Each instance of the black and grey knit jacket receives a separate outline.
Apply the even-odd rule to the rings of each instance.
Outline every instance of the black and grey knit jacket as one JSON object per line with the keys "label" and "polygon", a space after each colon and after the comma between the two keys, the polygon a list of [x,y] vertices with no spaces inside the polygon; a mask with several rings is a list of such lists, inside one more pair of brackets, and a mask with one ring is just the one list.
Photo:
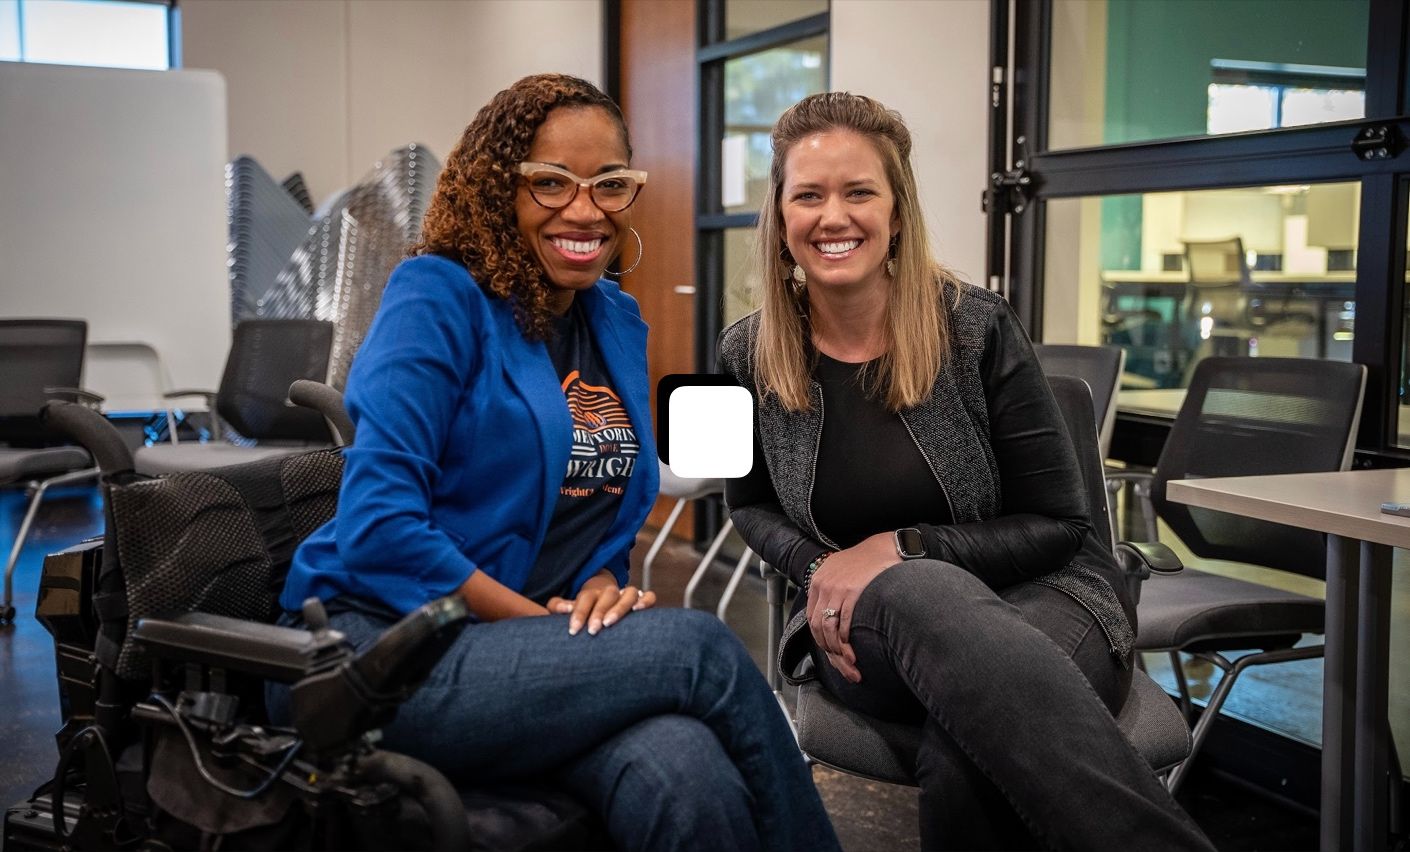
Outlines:
{"label": "black and grey knit jacket", "polygon": [[[982,365],[996,357],[1030,359],[1032,375],[1040,375],[1028,340],[1001,296],[966,284],[958,302],[950,298],[952,345],[949,361],[937,376],[933,392],[924,402],[899,414],[948,499],[951,519],[956,524],[989,521],[1002,514],[1000,466],[996,459]],[[734,522],[753,549],[799,582],[807,563],[824,549],[838,549],[814,523],[810,502],[825,408],[820,385],[812,382],[810,411],[789,413],[772,393],[759,399],[756,409],[756,442],[768,470],[755,470],[749,477],[731,482],[726,493]],[[1074,556],[1063,565],[1061,556],[1051,567],[1019,566],[1013,576],[980,576],[996,588],[1025,579],[1052,587],[1076,599],[1098,619],[1113,653],[1128,662],[1133,642],[1133,609],[1114,558],[1094,534],[1085,507],[1085,494],[1074,458],[1070,466],[1073,478],[1064,481],[1074,495],[1069,504],[1081,503],[1065,530],[1082,538]],[[745,387],[755,389],[753,354],[759,321],[757,312],[733,324],[721,335],[719,361],[721,369]],[[807,651],[810,635],[800,606],[785,631],[781,667],[786,676]],[[1018,392],[1051,394],[1040,379]],[[1059,418],[1055,402],[1044,409],[1044,416]],[[1004,535],[1004,524],[994,525],[993,535]],[[929,552],[946,552],[939,546]]]}

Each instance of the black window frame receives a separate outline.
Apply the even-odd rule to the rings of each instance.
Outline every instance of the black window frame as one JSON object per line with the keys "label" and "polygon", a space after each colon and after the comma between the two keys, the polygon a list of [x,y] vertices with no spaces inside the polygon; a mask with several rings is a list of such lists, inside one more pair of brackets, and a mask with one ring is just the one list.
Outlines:
{"label": "black window frame", "polygon": [[[1352,359],[1369,368],[1357,449],[1357,466],[1410,466],[1410,448],[1397,447],[1398,392],[1404,351],[1401,322],[1405,305],[1407,195],[1410,191],[1410,110],[1407,106],[1407,8],[1398,0],[1369,0],[1365,119],[1234,134],[1156,140],[1095,147],[1049,150],[1047,113],[1053,0],[991,0],[991,56],[995,91],[991,104],[991,182],[1026,180],[1016,212],[1007,213],[1003,204],[989,204],[989,278],[1008,296],[1021,320],[1039,339],[1042,328],[1046,200],[1161,191],[1216,189],[1323,181],[1361,182],[1360,231],[1355,294],[1357,309]],[[1362,161],[1352,153],[1352,143],[1360,131],[1387,127],[1406,143],[1397,157]],[[1010,79],[1012,84],[1012,133],[1004,125],[1008,103],[1003,87]],[[1011,11],[1013,54],[1010,68],[1007,44]]]}
{"label": "black window frame", "polygon": [[697,76],[698,136],[695,231],[696,283],[695,318],[695,362],[698,372],[714,372],[716,340],[723,327],[725,272],[723,266],[725,233],[732,229],[757,226],[758,213],[726,213],[719,194],[723,168],[720,142],[725,130],[724,74],[727,61],[785,45],[807,38],[830,35],[831,7],[826,11],[732,39],[726,38],[726,0],[697,0]]}

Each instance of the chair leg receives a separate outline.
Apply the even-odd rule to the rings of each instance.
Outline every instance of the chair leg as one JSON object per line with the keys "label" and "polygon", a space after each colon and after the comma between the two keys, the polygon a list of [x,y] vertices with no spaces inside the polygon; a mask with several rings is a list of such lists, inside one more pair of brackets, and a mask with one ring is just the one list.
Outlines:
{"label": "chair leg", "polygon": [[1173,795],[1177,792],[1208,735],[1237,678],[1247,669],[1254,666],[1320,657],[1324,652],[1323,645],[1247,654],[1231,663],[1218,653],[1206,653],[1199,655],[1222,669],[1225,673],[1216,686],[1192,731],[1192,742],[1189,755],[1171,771],[1167,779],[1167,786]]}
{"label": "chair leg", "polygon": [[52,486],[61,485],[96,477],[99,472],[97,468],[73,471],[45,480],[30,484],[33,492],[7,560],[4,575],[4,591],[3,604],[0,604],[0,624],[13,623],[16,613],[13,604],[13,575],[26,538],[39,507],[48,489]]}
{"label": "chair leg", "polygon": [[1150,483],[1142,482],[1135,485],[1134,490],[1136,495],[1140,500],[1146,526],[1147,542],[1159,542],[1157,520],[1150,489]]}
{"label": "chair leg", "polygon": [[756,555],[746,546],[744,551],[739,558],[729,581],[717,606],[716,614],[721,621],[725,621],[726,611],[747,568],[748,564]]}
{"label": "chair leg", "polygon": [[652,568],[654,561],[665,542],[669,539],[669,535],[687,503],[686,499],[682,498],[677,500],[668,517],[653,541],[643,561],[641,589],[643,592],[650,589]]}
{"label": "chair leg", "polygon": [[1168,652],[1176,684],[1180,695],[1180,707],[1187,724],[1192,714],[1191,699],[1179,650],[1173,650]]}
{"label": "chair leg", "polygon": [[683,607],[692,608],[693,597],[696,589],[721,548],[726,538],[733,527],[732,523],[727,518],[726,523],[722,526],[688,582],[684,594]]}

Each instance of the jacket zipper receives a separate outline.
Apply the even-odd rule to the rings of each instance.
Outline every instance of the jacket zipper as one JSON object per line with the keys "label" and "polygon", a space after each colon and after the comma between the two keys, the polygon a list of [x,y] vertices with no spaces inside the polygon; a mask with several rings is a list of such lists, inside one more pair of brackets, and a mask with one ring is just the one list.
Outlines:
{"label": "jacket zipper", "polygon": [[816,476],[817,463],[820,452],[821,436],[824,419],[824,406],[822,390],[820,384],[812,381],[811,387],[817,391],[818,401],[818,425],[815,441],[806,506],[809,523],[816,537],[834,551],[840,550],[839,546],[820,531],[813,516],[811,503]]}

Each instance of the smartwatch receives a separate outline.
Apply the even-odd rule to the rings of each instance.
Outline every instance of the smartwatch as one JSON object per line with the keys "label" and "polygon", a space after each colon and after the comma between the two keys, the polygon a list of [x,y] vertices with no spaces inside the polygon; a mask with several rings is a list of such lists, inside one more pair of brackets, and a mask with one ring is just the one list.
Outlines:
{"label": "smartwatch", "polygon": [[904,560],[923,558],[927,553],[921,533],[916,527],[909,527],[896,530],[894,534],[896,550],[899,556]]}

